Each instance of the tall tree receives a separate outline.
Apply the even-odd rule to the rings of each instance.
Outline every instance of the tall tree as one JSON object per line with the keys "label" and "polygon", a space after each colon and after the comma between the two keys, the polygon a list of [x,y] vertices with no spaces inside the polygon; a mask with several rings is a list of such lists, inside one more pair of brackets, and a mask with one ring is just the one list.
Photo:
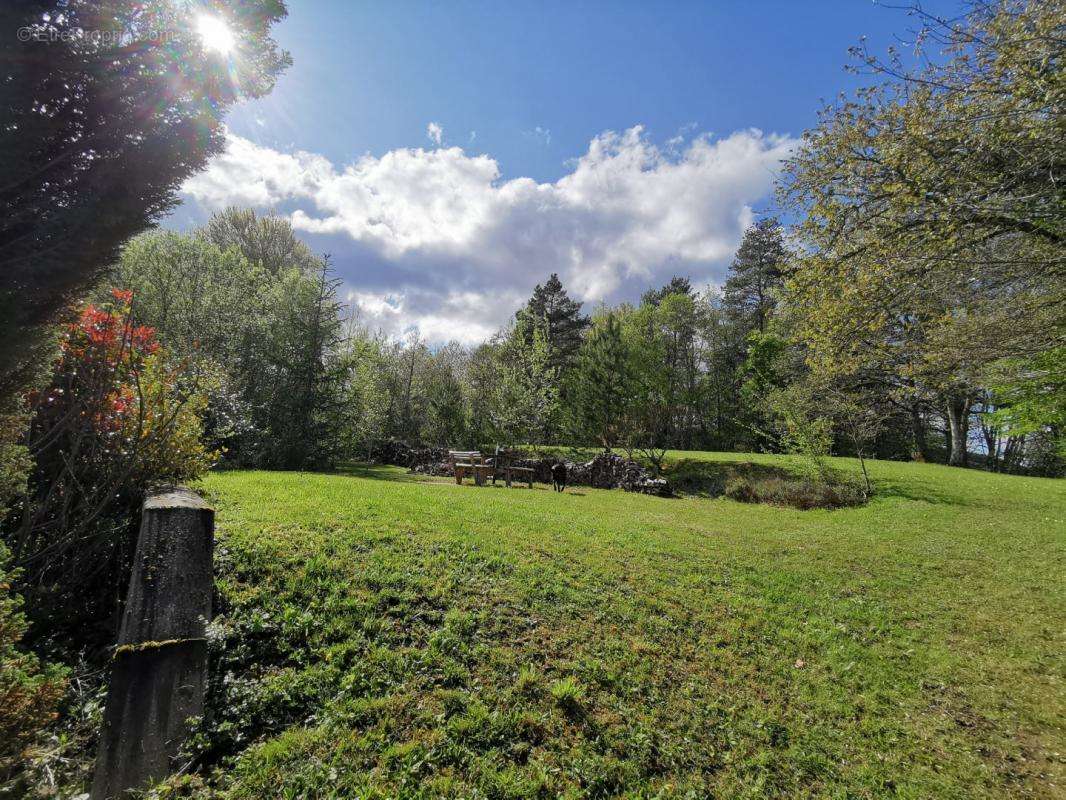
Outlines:
{"label": "tall tree", "polygon": [[495,350],[495,373],[491,390],[492,402],[491,408],[492,430],[498,440],[511,444],[526,443],[536,445],[543,444],[557,427],[559,408],[559,384],[557,370],[550,364],[550,351],[545,331],[540,327],[534,327],[531,342],[527,345],[515,336],[507,336]]}
{"label": "tall tree", "polygon": [[342,361],[344,365],[343,406],[344,413],[342,433],[346,454],[351,457],[370,458],[376,446],[388,437],[390,424],[389,418],[390,402],[389,388],[390,346],[383,333],[373,333],[358,323],[355,314],[348,316],[342,351]]}
{"label": "tall tree", "polygon": [[943,44],[944,57],[920,58],[921,71],[908,71],[899,59],[880,60],[857,48],[859,65],[885,80],[827,109],[786,166],[782,200],[801,220],[797,232],[803,249],[787,293],[813,368],[830,373],[880,373],[914,393],[907,401],[916,404],[931,393],[942,409],[951,435],[950,463],[965,464],[968,409],[997,362],[1023,363],[1060,345],[1066,318],[1063,193],[1066,177],[1066,141],[1061,126],[1066,100],[1063,78],[1062,2],[973,2],[959,19],[942,20],[914,8],[924,27],[919,42]]}
{"label": "tall tree", "polygon": [[35,352],[45,325],[114,260],[122,242],[151,225],[176,204],[179,185],[225,146],[222,114],[238,99],[264,95],[290,60],[269,37],[269,27],[287,13],[281,0],[213,4],[235,39],[233,54],[212,51],[199,36],[195,19],[198,6],[159,0],[27,0],[0,5],[0,29],[21,34],[2,37],[0,53],[5,75],[0,88],[0,228],[0,405],[24,386],[39,357]]}
{"label": "tall tree", "polygon": [[776,218],[770,217],[760,220],[746,230],[742,242],[730,267],[730,275],[725,284],[725,302],[727,307],[753,330],[765,333],[768,320],[776,304],[775,294],[781,287],[789,255],[785,246],[781,226]]}
{"label": "tall tree", "polygon": [[673,441],[675,433],[675,407],[674,376],[667,354],[667,341],[652,318],[657,315],[658,308],[647,301],[637,310],[624,305],[615,312],[620,323],[625,353],[628,360],[628,401],[625,405],[625,416],[621,426],[620,442],[630,453],[636,451],[649,460],[657,470],[661,469],[666,450]]}
{"label": "tall tree", "polygon": [[420,439],[444,447],[462,445],[467,439],[467,420],[462,378],[465,370],[467,358],[466,350],[458,343],[452,342],[436,350],[430,361],[425,388],[427,400],[426,420]]}
{"label": "tall tree", "polygon": [[287,268],[296,267],[312,273],[318,270],[318,261],[306,244],[297,238],[291,224],[287,218],[274,215],[257,215],[254,210],[231,207],[213,214],[202,230],[202,236],[223,250],[234,247],[249,261],[271,274],[277,274]]}
{"label": "tall tree", "polygon": [[[273,271],[243,257],[243,239],[235,238],[224,251],[199,233],[151,232],[135,238],[125,249],[113,275],[123,288],[132,289],[137,319],[152,326],[169,349],[185,361],[189,373],[204,376],[209,398],[206,431],[231,462],[252,466],[311,466],[330,463],[342,441],[351,442],[346,413],[337,410],[342,398],[348,394],[348,370],[360,369],[363,354],[371,361],[371,351],[347,346],[336,295],[336,283],[321,260],[310,270],[304,247],[293,249],[292,262],[277,262]],[[355,397],[367,400],[362,409],[369,414],[374,402],[369,393],[356,392]],[[276,226],[283,238],[296,239],[286,221]]]}
{"label": "tall tree", "polygon": [[266,439],[265,465],[287,469],[331,467],[338,457],[344,420],[343,406],[344,361],[341,357],[342,326],[337,291],[339,280],[332,277],[328,259],[321,259],[317,274],[310,278],[297,269],[290,269],[275,288],[274,301],[279,309],[278,324],[272,330],[268,350],[270,381],[266,390],[270,396],[268,424],[270,434]]}
{"label": "tall tree", "polygon": [[542,329],[548,348],[548,360],[551,367],[562,372],[571,366],[581,345],[583,334],[590,324],[589,318],[581,313],[582,303],[569,298],[557,274],[553,273],[544,284],[538,284],[526,306],[516,313],[517,330],[528,344],[532,343],[532,329],[538,328]]}
{"label": "tall tree", "polygon": [[631,361],[618,317],[612,312],[597,322],[581,348],[579,363],[574,372],[574,387],[572,395],[574,410],[579,430],[609,450],[619,443],[632,389]]}
{"label": "tall tree", "polygon": [[642,296],[642,304],[654,306],[658,306],[666,297],[676,294],[691,296],[694,294],[689,278],[675,275],[671,279],[667,284],[660,288],[646,291]]}

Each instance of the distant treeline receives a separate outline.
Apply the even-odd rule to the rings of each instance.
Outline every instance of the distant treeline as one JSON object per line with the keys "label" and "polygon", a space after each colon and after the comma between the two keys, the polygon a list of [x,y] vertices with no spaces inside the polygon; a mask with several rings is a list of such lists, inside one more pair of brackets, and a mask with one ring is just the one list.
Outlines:
{"label": "distant treeline", "polygon": [[340,298],[328,262],[311,254],[284,219],[230,208],[190,234],[151,232],[131,241],[106,283],[133,290],[136,321],[152,327],[173,356],[184,361],[208,398],[204,431],[224,464],[293,469],[330,467],[340,460],[366,458],[388,438],[439,446],[474,447],[493,443],[578,444],[628,449],[657,462],[665,449],[763,450],[803,449],[802,437],[827,436],[827,450],[899,459],[949,460],[955,436],[964,436],[972,462],[994,468],[1043,472],[1057,470],[1053,427],[1013,434],[1002,424],[1003,403],[992,384],[970,385],[960,417],[951,416],[956,402],[951,386],[939,391],[901,375],[852,383],[821,377],[801,333],[811,309],[793,302],[790,287],[805,263],[787,247],[782,227],[770,217],[748,229],[722,289],[696,290],[684,276],[646,292],[639,303],[597,308],[587,315],[554,274],[538,285],[507,326],[488,341],[471,348],[455,342],[434,347],[413,335],[400,342],[367,327]]}

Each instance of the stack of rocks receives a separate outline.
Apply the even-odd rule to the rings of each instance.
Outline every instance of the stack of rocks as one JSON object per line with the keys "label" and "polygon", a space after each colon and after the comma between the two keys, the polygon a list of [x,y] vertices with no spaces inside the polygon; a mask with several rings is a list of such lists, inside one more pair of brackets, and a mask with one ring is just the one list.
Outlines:
{"label": "stack of rocks", "polygon": [[607,489],[620,488],[627,491],[666,497],[673,495],[672,489],[665,479],[652,477],[642,465],[615,453],[602,453],[586,463],[576,463],[556,458],[527,459],[519,462],[520,466],[531,467],[534,471],[534,481],[542,483],[551,483],[551,467],[558,463],[565,463],[568,472],[567,483],[573,485],[581,485]]}
{"label": "stack of rocks", "polygon": [[454,472],[448,458],[448,450],[444,448],[436,448],[429,447],[412,450],[408,466],[412,472],[437,476],[452,476]]}
{"label": "stack of rocks", "polygon": [[448,450],[444,448],[424,447],[414,447],[400,440],[391,439],[379,443],[372,452],[372,458],[375,462],[405,467],[413,471],[436,475],[446,475],[451,474],[448,462]]}

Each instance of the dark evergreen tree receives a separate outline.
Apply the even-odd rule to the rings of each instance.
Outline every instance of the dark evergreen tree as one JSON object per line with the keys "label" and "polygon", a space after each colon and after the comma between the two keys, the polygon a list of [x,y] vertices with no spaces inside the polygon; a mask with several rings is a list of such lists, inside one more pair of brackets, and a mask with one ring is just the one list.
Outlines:
{"label": "dark evergreen tree", "polygon": [[571,299],[567,294],[557,274],[553,273],[544,284],[538,284],[526,306],[516,313],[517,331],[523,336],[527,344],[531,344],[533,327],[539,327],[544,333],[548,348],[548,365],[562,374],[572,364],[581,346],[583,335],[591,323],[588,317],[581,314],[582,303]]}
{"label": "dark evergreen tree", "polygon": [[344,364],[339,357],[342,329],[337,290],[340,280],[331,277],[328,259],[322,259],[316,276],[309,278],[296,269],[290,269],[277,287],[278,319],[268,351],[269,369],[272,379],[264,391],[265,428],[269,433],[263,458],[264,465],[285,469],[328,468],[335,464],[341,442],[340,430],[344,420],[343,408]]}
{"label": "dark evergreen tree", "polygon": [[731,273],[725,285],[725,305],[737,319],[748,324],[749,329],[763,332],[776,304],[774,293],[782,284],[789,254],[785,247],[781,227],[776,218],[770,217],[759,221],[747,229],[730,269]]}
{"label": "dark evergreen tree", "polygon": [[694,294],[689,278],[674,275],[669,282],[659,289],[648,290],[642,296],[642,303],[649,305],[656,306],[660,305],[665,298],[674,294],[680,294],[692,297]]}
{"label": "dark evergreen tree", "polygon": [[609,451],[618,443],[628,407],[631,388],[631,361],[619,321],[614,313],[610,313],[596,324],[581,348],[579,361],[573,373],[571,394],[576,425],[580,433],[591,437]]}

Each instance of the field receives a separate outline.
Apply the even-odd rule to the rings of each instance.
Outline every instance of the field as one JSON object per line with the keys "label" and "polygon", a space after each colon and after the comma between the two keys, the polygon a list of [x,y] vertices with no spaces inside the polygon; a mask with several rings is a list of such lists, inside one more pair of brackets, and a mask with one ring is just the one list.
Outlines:
{"label": "field", "polygon": [[[219,767],[206,786],[187,778],[184,792],[236,798],[359,797],[1066,797],[1066,484],[929,465],[872,462],[879,494],[867,507],[833,511],[797,511],[706,497],[663,499],[576,487],[568,491],[462,487],[384,467],[358,467],[341,474],[238,472],[211,474],[202,486],[217,508],[223,614],[215,632],[215,714],[202,730],[196,756]],[[773,457],[676,452],[708,463],[709,471],[741,458],[773,463]]]}

